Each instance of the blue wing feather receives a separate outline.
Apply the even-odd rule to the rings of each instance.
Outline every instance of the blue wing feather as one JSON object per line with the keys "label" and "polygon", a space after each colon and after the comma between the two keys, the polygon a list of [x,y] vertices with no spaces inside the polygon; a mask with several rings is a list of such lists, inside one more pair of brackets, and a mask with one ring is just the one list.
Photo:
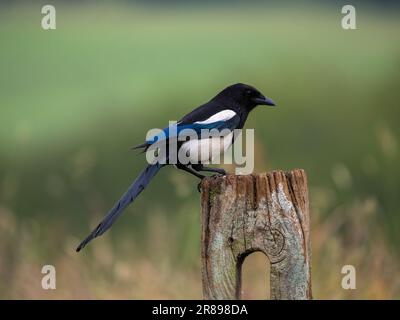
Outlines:
{"label": "blue wing feather", "polygon": [[239,125],[240,121],[240,117],[237,115],[226,121],[218,121],[210,123],[198,123],[182,124],[178,123],[168,127],[164,128],[159,134],[155,135],[149,139],[146,140],[146,145],[148,146],[158,142],[172,138],[175,138],[185,130],[189,129],[194,130],[195,133],[200,137],[202,130],[217,130],[222,131],[220,130],[226,129],[233,130]]}

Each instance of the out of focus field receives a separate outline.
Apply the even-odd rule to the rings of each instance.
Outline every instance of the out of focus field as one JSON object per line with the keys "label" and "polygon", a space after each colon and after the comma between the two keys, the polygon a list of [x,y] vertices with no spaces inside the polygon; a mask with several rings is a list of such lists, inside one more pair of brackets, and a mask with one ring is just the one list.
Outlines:
{"label": "out of focus field", "polygon": [[[229,84],[240,82],[252,84],[278,103],[277,109],[259,108],[250,116],[247,127],[256,129],[256,172],[303,167],[308,175],[312,209],[313,291],[316,299],[369,298],[400,299],[400,212],[399,207],[400,185],[400,26],[399,11],[388,12],[357,6],[357,30],[346,31],[341,28],[340,7],[280,7],[256,6],[252,8],[171,7],[127,5],[61,5],[57,8],[57,30],[42,31],[40,5],[0,7],[0,298],[44,299],[71,298],[201,298],[199,197],[195,179],[171,168],[165,169],[104,237],[95,240],[80,254],[75,253],[75,248],[125,190],[145,163],[145,157],[129,151],[129,147],[142,142],[148,129],[165,126],[169,120],[176,120]],[[266,260],[258,255],[246,268],[244,297],[261,299]],[[55,265],[57,272],[57,290],[44,291],[41,287],[41,267],[46,264]],[[341,289],[341,267],[347,264],[355,265],[357,272],[357,290]]]}

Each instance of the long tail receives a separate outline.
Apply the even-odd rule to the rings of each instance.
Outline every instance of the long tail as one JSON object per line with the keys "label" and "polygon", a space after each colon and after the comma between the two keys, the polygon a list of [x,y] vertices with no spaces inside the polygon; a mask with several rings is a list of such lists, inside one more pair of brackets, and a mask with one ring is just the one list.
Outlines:
{"label": "long tail", "polygon": [[144,171],[140,175],[132,184],[122,197],[120,199],[109,212],[107,215],[95,229],[81,243],[76,250],[78,252],[83,248],[93,239],[101,235],[110,228],[115,221],[127,206],[136,199],[136,198],[141,192],[147,186],[151,180],[157,173],[163,165],[158,163],[153,165],[148,165]]}

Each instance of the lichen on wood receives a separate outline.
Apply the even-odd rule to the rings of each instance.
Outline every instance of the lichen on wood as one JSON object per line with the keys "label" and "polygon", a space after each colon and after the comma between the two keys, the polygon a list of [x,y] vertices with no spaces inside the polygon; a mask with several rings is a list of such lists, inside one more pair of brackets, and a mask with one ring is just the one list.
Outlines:
{"label": "lichen on wood", "polygon": [[205,299],[241,299],[241,268],[246,255],[256,251],[261,251],[269,258],[270,265],[271,299],[312,299],[311,287],[310,262],[311,257],[309,221],[309,206],[306,174],[302,169],[288,172],[277,171],[255,175],[239,176],[230,175],[222,177],[211,177],[204,179],[201,186],[202,192],[201,204],[202,208],[202,268],[203,294]]}

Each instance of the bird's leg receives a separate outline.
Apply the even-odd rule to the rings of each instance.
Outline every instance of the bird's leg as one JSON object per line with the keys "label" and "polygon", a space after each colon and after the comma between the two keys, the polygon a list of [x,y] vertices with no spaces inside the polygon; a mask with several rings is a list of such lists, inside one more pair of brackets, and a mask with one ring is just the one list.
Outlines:
{"label": "bird's leg", "polygon": [[[192,174],[193,175],[194,175],[202,180],[205,176],[199,173],[195,170],[189,167],[184,165],[179,164],[178,163],[177,168],[183,170]],[[200,194],[201,191],[201,181],[200,181],[197,186],[197,189]]]}
{"label": "bird's leg", "polygon": [[221,175],[225,175],[227,174],[225,170],[221,168],[216,168],[206,167],[201,164],[197,164],[192,166],[196,171],[200,171],[211,172],[217,173]]}
{"label": "bird's leg", "polygon": [[205,177],[205,176],[199,173],[193,169],[185,165],[179,164],[176,165],[177,168],[185,171],[188,172],[197,177],[200,179],[206,178]]}

